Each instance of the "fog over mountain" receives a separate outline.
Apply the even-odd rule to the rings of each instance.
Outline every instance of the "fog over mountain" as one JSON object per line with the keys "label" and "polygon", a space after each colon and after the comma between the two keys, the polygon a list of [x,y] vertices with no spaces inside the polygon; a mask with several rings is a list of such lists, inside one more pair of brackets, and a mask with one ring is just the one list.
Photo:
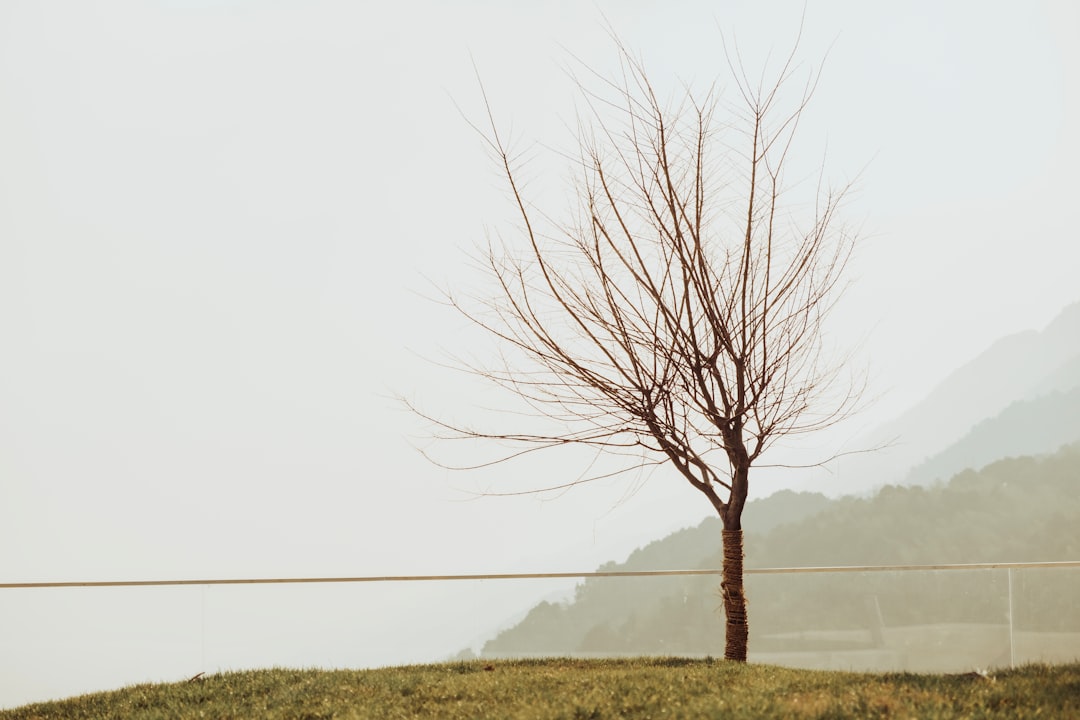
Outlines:
{"label": "fog over mountain", "polygon": [[979,422],[956,443],[913,467],[904,478],[905,484],[925,484],[936,481],[945,481],[954,474],[966,468],[977,468],[1003,457],[1047,454],[1080,437],[1080,386],[1068,391],[1053,390],[1036,398],[1016,401],[996,416]]}
{"label": "fog over mountain", "polygon": [[[821,484],[832,494],[870,491],[885,484],[932,479],[934,474],[963,469],[946,459],[934,459],[970,433],[981,434],[953,452],[953,457],[971,457],[973,462],[986,462],[1004,456],[991,447],[980,453],[970,447],[1003,439],[1001,450],[1023,453],[1052,451],[1071,438],[1077,407],[1062,395],[1080,386],[1080,301],[1067,306],[1043,331],[1030,330],[1002,337],[964,365],[949,373],[921,402],[851,444],[854,449],[885,446],[873,452],[844,457],[828,464],[832,475]],[[915,466],[924,464],[939,469],[912,471]],[[1046,433],[1041,434],[1031,425],[1041,423]]]}

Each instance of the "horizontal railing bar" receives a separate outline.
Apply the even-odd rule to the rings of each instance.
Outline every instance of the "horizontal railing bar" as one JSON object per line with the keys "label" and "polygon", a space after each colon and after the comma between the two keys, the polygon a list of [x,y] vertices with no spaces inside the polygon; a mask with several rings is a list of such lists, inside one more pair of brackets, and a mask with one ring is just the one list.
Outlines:
{"label": "horizontal railing bar", "polygon": [[[157,580],[40,582],[0,583],[0,589],[31,588],[117,587],[236,585],[277,584],[300,584],[486,580],[537,579],[570,579],[616,577],[643,577],[721,575],[720,569],[698,569],[693,570],[618,571],[481,574],[342,577]],[[746,575],[769,574],[880,572],[896,572],[946,570],[969,570],[1080,567],[1080,561],[1058,561],[1054,562],[1027,562],[872,566],[846,566],[751,568],[743,569]]]}
{"label": "horizontal railing bar", "polygon": [[135,586],[204,585],[281,584],[291,584],[436,581],[481,580],[537,579],[607,577],[635,577],[691,575],[719,575],[721,570],[699,570],[639,571],[524,573],[439,575],[293,578],[212,579],[204,580],[97,581],[80,582],[0,583],[0,588],[61,587],[112,587]]}
{"label": "horizontal railing bar", "polygon": [[1080,567],[1080,561],[1053,561],[1051,562],[1011,562],[989,563],[908,565],[868,566],[797,567],[745,569],[744,574],[817,573],[920,571],[947,570],[970,570]]}

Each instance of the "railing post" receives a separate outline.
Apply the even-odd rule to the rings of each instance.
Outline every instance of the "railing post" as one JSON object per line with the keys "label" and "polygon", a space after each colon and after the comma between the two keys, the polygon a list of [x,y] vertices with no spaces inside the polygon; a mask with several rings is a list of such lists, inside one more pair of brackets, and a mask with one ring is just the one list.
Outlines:
{"label": "railing post", "polygon": [[1015,668],[1014,620],[1013,576],[1013,568],[1007,568],[1008,586],[1008,615],[1010,668]]}
{"label": "railing post", "polygon": [[201,667],[205,669],[206,665],[206,598],[207,586],[202,584],[201,589]]}

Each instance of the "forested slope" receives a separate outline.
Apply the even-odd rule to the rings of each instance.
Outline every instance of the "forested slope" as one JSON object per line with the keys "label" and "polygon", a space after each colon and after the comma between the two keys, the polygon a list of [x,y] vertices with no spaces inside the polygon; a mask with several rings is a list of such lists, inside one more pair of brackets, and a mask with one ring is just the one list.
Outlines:
{"label": "forested slope", "polygon": [[[782,523],[759,522],[767,532],[755,534],[753,522],[747,522],[747,568],[764,567],[966,563],[1080,560],[1080,446],[1078,442],[1046,457],[1025,457],[1000,460],[978,471],[968,470],[935,487],[886,487],[869,499],[846,498],[830,501],[816,495],[783,494],[774,502],[787,513]],[[717,577],[698,576],[673,578],[597,579],[582,583],[570,604],[540,603],[522,622],[500,634],[482,648],[485,654],[593,652],[723,652],[722,624],[718,617]],[[813,628],[842,628],[862,624],[869,596],[887,624],[918,623],[929,609],[939,620],[954,622],[1001,622],[1004,575],[987,570],[948,573],[771,575],[748,575],[752,633],[758,649],[767,648],[769,635]],[[1059,571],[1026,584],[1021,576],[1016,591],[1027,598],[1016,621],[1032,629],[1080,631],[1080,572]],[[720,568],[720,524],[711,519],[638,550],[624,565],[608,564],[601,569]],[[747,507],[766,514],[768,499]]]}

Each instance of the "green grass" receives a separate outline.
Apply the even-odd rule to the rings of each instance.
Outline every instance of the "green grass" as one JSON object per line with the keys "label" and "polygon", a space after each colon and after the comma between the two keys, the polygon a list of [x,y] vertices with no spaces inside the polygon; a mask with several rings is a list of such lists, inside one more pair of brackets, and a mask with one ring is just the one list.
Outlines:
{"label": "green grass", "polygon": [[988,675],[871,674],[797,670],[764,665],[740,665],[720,660],[655,659],[593,660],[479,661],[357,671],[271,670],[224,673],[189,682],[143,685],[0,712],[0,720],[71,720],[117,718],[148,720],[179,718],[353,719],[358,718],[553,718],[578,719],[605,718],[920,718],[1080,718],[1080,664],[1053,666],[1034,665]]}

